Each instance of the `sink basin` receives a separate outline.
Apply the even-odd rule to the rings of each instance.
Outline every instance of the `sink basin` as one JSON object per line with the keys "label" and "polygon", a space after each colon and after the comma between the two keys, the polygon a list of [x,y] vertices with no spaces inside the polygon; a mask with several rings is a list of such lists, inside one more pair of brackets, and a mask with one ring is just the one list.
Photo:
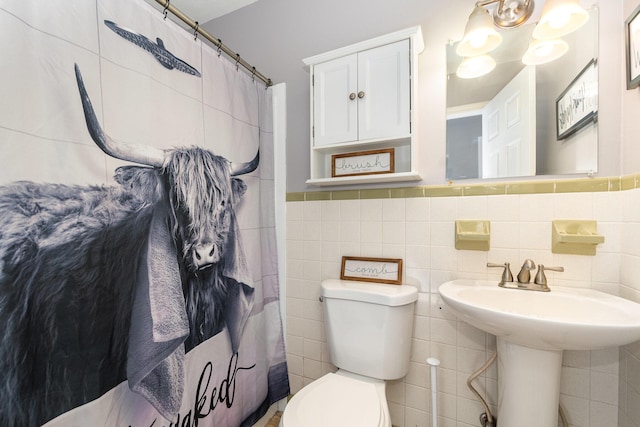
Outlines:
{"label": "sink basin", "polygon": [[445,283],[438,288],[441,297],[460,319],[497,337],[498,391],[498,425],[525,427],[557,427],[563,350],[592,350],[623,345],[640,340],[640,304],[601,292],[585,288],[551,287],[551,292],[541,292],[503,288],[493,281],[462,279]]}
{"label": "sink basin", "polygon": [[540,292],[500,288],[495,282],[463,279],[445,283],[438,289],[442,298],[461,319],[491,334],[503,337],[513,343],[542,349],[557,350],[592,350],[624,345],[640,340],[640,305],[631,301],[598,291],[584,288],[552,287],[550,292]]}

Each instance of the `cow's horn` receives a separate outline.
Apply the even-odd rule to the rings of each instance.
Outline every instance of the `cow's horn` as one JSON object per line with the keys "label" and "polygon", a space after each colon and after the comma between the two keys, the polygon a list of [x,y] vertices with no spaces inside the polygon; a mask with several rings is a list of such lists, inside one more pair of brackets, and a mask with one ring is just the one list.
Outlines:
{"label": "cow's horn", "polygon": [[259,162],[259,149],[255,156],[251,161],[244,163],[237,164],[232,162],[231,167],[231,176],[237,176],[247,174],[252,172],[258,168]]}
{"label": "cow's horn", "polygon": [[103,132],[96,115],[85,87],[78,65],[75,63],[75,72],[88,130],[94,142],[108,155],[123,160],[160,168],[163,164],[165,156],[163,151],[152,147],[145,147],[116,141]]}

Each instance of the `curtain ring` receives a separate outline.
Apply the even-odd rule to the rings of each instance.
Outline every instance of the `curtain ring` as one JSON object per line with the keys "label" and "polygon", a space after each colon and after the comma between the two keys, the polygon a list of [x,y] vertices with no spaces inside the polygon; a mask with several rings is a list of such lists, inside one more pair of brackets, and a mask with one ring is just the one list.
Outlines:
{"label": "curtain ring", "polygon": [[236,56],[236,61],[235,63],[236,69],[237,72],[238,70],[240,58],[240,54],[237,53]]}
{"label": "curtain ring", "polygon": [[166,3],[162,13],[163,13],[164,18],[162,19],[166,20],[167,18],[168,11],[170,4],[170,0],[166,0]]}
{"label": "curtain ring", "polygon": [[199,25],[198,21],[195,21],[194,32],[194,41],[197,40],[197,36],[199,27]]}
{"label": "curtain ring", "polygon": [[218,57],[222,56],[221,55],[221,49],[222,43],[220,38],[218,38],[217,53]]}
{"label": "curtain ring", "polygon": [[252,68],[252,82],[255,82],[256,68],[254,65]]}

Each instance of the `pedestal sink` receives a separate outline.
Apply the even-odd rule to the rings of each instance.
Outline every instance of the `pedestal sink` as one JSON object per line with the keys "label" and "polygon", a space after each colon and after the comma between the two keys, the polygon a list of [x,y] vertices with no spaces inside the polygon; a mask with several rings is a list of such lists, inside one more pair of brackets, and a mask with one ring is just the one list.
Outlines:
{"label": "pedestal sink", "polygon": [[438,287],[441,297],[460,319],[497,337],[498,367],[498,425],[504,427],[557,427],[557,423],[562,355],[563,350],[592,350],[623,345],[640,340],[640,304],[605,293],[585,288],[551,287],[551,293],[500,288],[496,282],[480,280],[462,279],[448,282]]}

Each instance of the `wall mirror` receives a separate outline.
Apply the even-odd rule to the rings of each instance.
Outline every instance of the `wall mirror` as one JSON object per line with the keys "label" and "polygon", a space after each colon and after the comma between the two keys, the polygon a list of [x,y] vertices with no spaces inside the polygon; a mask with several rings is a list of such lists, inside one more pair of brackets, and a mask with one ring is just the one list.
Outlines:
{"label": "wall mirror", "polygon": [[[463,58],[456,54],[456,43],[452,42],[447,45],[447,84],[446,179],[501,178],[540,175],[556,175],[578,173],[595,174],[598,170],[597,79],[598,35],[598,9],[594,6],[589,9],[590,19],[584,26],[563,38],[569,46],[568,52],[554,61],[540,65],[525,66],[521,59],[528,47],[535,23],[529,23],[510,30],[500,30],[504,40],[498,48],[490,53],[497,65],[491,72],[478,78],[464,79],[457,76],[456,71]],[[594,111],[568,133],[563,128],[566,116],[561,112],[564,102],[581,102],[569,93],[576,91],[577,86],[590,90]],[[569,117],[574,122],[582,117]],[[497,145],[493,142],[498,140],[502,141]],[[558,116],[557,105],[561,108]]]}

